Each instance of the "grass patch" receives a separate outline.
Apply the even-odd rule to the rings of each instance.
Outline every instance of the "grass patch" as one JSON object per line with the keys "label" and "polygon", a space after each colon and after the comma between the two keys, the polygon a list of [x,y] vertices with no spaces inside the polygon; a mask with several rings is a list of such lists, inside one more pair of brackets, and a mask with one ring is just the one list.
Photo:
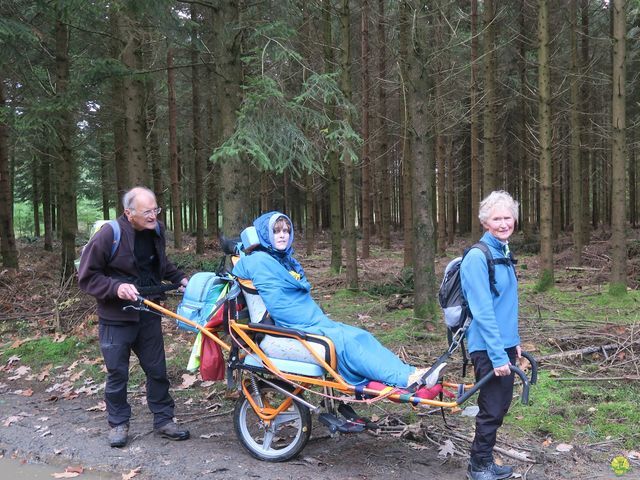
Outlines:
{"label": "grass patch", "polygon": [[635,448],[640,437],[637,426],[640,421],[640,412],[637,407],[640,396],[640,387],[634,384],[624,384],[609,382],[577,382],[558,381],[549,376],[549,372],[540,372],[538,384],[532,387],[530,398],[531,406],[514,403],[505,422],[541,436],[550,436],[554,441],[573,442],[599,442],[611,437],[618,440],[627,448]]}
{"label": "grass patch", "polygon": [[60,342],[55,342],[52,338],[44,337],[23,343],[17,347],[8,349],[0,355],[4,364],[10,356],[19,356],[22,364],[28,365],[33,369],[37,369],[49,364],[56,366],[61,365],[68,365],[82,356],[89,348],[88,342],[79,339],[75,337],[70,337]]}

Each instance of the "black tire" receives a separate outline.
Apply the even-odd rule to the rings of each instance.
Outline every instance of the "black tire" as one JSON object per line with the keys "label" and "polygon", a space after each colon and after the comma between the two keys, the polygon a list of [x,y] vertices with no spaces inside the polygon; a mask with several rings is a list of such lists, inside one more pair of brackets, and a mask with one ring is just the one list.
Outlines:
{"label": "black tire", "polygon": [[[234,427],[237,436],[242,445],[251,455],[260,460],[272,462],[280,462],[290,460],[299,454],[305,446],[311,434],[312,424],[309,408],[294,400],[287,411],[280,414],[267,427],[256,414],[245,396],[241,395],[234,408]],[[259,380],[258,385],[262,402],[266,405],[278,406],[287,398],[285,394]],[[293,390],[291,386],[284,382],[274,381],[273,383],[289,391]]]}

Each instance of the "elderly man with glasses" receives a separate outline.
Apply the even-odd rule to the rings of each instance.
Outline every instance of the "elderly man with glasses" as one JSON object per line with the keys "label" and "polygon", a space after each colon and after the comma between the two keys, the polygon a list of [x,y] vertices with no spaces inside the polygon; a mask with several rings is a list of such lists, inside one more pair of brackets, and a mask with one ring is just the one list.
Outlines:
{"label": "elderly man with glasses", "polygon": [[115,237],[113,228],[108,223],[93,236],[83,251],[78,274],[79,288],[96,298],[99,321],[99,340],[107,372],[105,391],[108,421],[110,428],[108,437],[111,447],[123,447],[127,444],[131,409],[127,399],[130,351],[135,353],[146,376],[146,388],[147,404],[154,417],[153,426],[157,435],[174,440],[187,440],[190,431],[181,428],[173,421],[175,404],[170,394],[160,316],[151,312],[123,308],[135,301],[139,292],[137,288],[158,285],[164,280],[186,286],[188,281],[184,273],[168,260],[165,250],[165,228],[156,218],[161,210],[152,191],[144,187],[134,187],[123,195],[124,214],[117,219],[121,237],[116,252],[110,256]]}

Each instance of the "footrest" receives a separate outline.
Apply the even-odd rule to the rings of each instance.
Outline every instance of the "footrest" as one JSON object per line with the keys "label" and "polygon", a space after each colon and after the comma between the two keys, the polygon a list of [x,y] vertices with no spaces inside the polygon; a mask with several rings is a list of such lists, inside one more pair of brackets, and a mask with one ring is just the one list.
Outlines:
{"label": "footrest", "polygon": [[339,418],[332,414],[326,412],[319,415],[319,420],[323,425],[327,426],[331,433],[339,432],[344,433],[359,433],[365,430],[366,426],[364,424],[353,422],[349,420]]}

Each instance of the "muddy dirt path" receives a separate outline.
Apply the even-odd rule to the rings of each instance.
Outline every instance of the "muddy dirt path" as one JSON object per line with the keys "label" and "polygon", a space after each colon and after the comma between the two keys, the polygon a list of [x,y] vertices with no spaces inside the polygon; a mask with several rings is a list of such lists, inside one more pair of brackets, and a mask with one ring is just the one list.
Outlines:
{"label": "muddy dirt path", "polygon": [[[247,454],[236,439],[232,424],[232,414],[194,421],[194,415],[184,415],[193,438],[184,442],[173,442],[155,437],[151,431],[151,417],[145,406],[134,403],[129,444],[123,449],[112,449],[107,445],[105,413],[86,410],[95,405],[95,400],[84,398],[69,400],[47,401],[44,395],[35,394],[29,398],[8,393],[0,394],[0,447],[8,456],[17,450],[19,457],[35,461],[62,465],[79,465],[101,471],[124,473],[141,468],[135,479],[229,478],[296,479],[339,478],[417,478],[464,479],[465,465],[458,458],[445,461],[438,457],[436,449],[414,450],[401,439],[386,436],[378,438],[369,434],[347,435],[331,438],[326,429],[315,422],[312,437],[302,454],[290,462],[276,464],[258,461]],[[6,419],[17,417],[10,423]]]}
{"label": "muddy dirt path", "polygon": [[[96,403],[95,398],[81,397],[70,400],[48,401],[46,394],[38,394],[28,397],[0,392],[0,452],[25,460],[59,466],[62,472],[67,465],[81,465],[87,470],[110,473],[109,478],[117,478],[136,470],[135,480],[171,480],[201,478],[212,479],[313,479],[324,478],[347,479],[422,479],[459,480],[466,478],[466,461],[458,457],[439,458],[436,446],[422,445],[389,435],[377,437],[367,433],[330,437],[327,430],[315,420],[311,440],[298,458],[285,463],[271,463],[258,461],[246,453],[234,435],[231,413],[203,419],[201,415],[212,415],[206,411],[188,410],[187,404],[181,408],[178,418],[185,421],[193,437],[186,442],[173,442],[155,437],[151,430],[151,416],[143,403],[134,400],[129,443],[124,449],[113,449],[108,446],[106,438],[107,429],[104,412],[89,411]],[[564,467],[552,464],[516,465],[516,471],[527,480],[585,479],[615,479],[608,467],[568,459]],[[640,478],[629,474],[625,479]]]}

